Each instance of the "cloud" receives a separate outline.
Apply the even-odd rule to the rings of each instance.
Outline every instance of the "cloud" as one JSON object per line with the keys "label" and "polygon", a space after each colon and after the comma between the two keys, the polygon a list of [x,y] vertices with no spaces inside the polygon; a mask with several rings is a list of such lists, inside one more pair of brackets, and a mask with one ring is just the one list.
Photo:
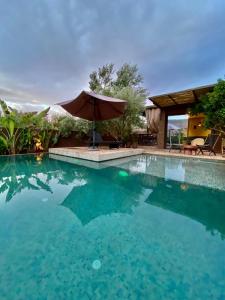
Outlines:
{"label": "cloud", "polygon": [[141,72],[144,76],[146,88],[153,94],[185,88],[215,82],[217,78],[224,75],[225,58],[224,54],[225,40],[224,35],[225,29],[224,14],[225,4],[223,0],[176,0],[172,1],[162,0],[137,0],[109,1],[97,0],[93,1],[83,0],[78,1],[70,0],[51,0],[13,1],[0,0],[1,7],[0,48],[0,97],[26,107],[32,104],[53,104],[64,100],[73,98],[83,89],[88,89],[89,73],[105,63],[114,62],[118,68],[124,62],[137,63]]}
{"label": "cloud", "polygon": [[25,112],[23,111],[28,112],[37,112],[43,110],[48,107],[47,105],[43,104],[38,105],[30,103],[31,102],[23,102],[21,103],[17,102],[7,101],[7,105],[8,105],[13,108],[17,109],[18,111]]}

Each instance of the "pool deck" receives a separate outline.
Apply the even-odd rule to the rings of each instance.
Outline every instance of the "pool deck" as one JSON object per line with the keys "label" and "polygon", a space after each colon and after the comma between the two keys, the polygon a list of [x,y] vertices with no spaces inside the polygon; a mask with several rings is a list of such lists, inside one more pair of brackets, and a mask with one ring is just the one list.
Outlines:
{"label": "pool deck", "polygon": [[101,148],[97,151],[90,150],[86,147],[79,147],[57,148],[50,148],[49,151],[50,154],[59,155],[66,157],[81,159],[96,162],[102,162],[115,159],[129,157],[142,154],[146,154],[163,156],[179,158],[200,159],[212,161],[218,161],[225,162],[225,157],[220,154],[215,155],[191,155],[185,154],[176,150],[169,151],[168,149],[157,149],[156,147],[146,146],[140,146],[140,148],[132,149],[134,148],[122,148],[109,150],[108,148]]}
{"label": "pool deck", "polygon": [[191,155],[185,154],[182,152],[177,151],[179,150],[171,150],[170,153],[168,149],[159,149],[155,147],[147,146],[141,146],[142,149],[143,147],[143,153],[153,155],[166,156],[178,158],[179,158],[200,159],[212,161],[218,161],[225,162],[225,156],[223,156],[220,154],[216,154],[216,156],[212,154],[213,155],[209,155],[208,153],[205,155]]}
{"label": "pool deck", "polygon": [[137,149],[129,148],[125,148],[113,149],[111,150],[102,148],[96,151],[91,150],[85,147],[70,147],[66,148],[50,148],[48,153],[52,154],[64,156],[81,159],[97,162],[101,162],[109,160],[133,156],[142,154],[144,150],[141,148],[135,148]]}

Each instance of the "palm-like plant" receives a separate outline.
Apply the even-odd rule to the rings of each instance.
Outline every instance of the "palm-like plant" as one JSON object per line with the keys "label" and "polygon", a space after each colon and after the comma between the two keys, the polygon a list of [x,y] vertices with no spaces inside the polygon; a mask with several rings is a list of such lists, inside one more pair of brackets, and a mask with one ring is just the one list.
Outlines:
{"label": "palm-like plant", "polygon": [[27,146],[29,150],[33,142],[33,138],[36,132],[37,128],[42,128],[44,123],[48,123],[45,118],[50,108],[48,108],[39,113],[21,113],[16,110],[6,105],[6,103],[2,100],[0,100],[0,106],[2,111],[2,115],[0,117],[0,139],[6,147],[10,154],[15,154],[17,149],[20,143],[20,148]]}
{"label": "palm-like plant", "polygon": [[0,118],[0,127],[1,125],[0,132],[0,138],[3,143],[11,154],[15,154],[16,150],[16,145],[21,133],[20,127],[24,126],[24,122],[22,122],[22,116],[15,110],[8,107],[4,101],[0,100],[0,104],[2,111],[2,115]]}

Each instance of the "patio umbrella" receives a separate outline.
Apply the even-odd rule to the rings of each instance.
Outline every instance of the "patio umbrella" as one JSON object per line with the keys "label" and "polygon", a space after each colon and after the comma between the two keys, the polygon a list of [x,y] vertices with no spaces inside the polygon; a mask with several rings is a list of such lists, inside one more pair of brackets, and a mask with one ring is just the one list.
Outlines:
{"label": "patio umbrella", "polygon": [[127,102],[123,100],[110,97],[96,94],[93,92],[82,91],[76,99],[63,102],[57,104],[64,108],[65,110],[74,116],[88,120],[93,122],[93,128],[92,132],[93,138],[93,148],[95,148],[95,121],[101,121],[116,118],[122,115],[124,112]]}

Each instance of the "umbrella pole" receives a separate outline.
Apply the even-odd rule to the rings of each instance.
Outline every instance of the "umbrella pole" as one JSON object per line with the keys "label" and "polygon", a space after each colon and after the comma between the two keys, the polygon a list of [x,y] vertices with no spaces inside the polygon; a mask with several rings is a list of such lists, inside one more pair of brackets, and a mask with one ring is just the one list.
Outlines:
{"label": "umbrella pole", "polygon": [[93,120],[92,135],[92,148],[95,149],[96,149],[95,143],[96,139],[95,134],[95,120]]}
{"label": "umbrella pole", "polygon": [[93,109],[93,116],[92,131],[92,148],[90,149],[94,150],[98,150],[98,149],[95,144],[96,140],[96,136],[95,123],[95,108],[96,102],[95,104],[95,100],[94,98]]}

